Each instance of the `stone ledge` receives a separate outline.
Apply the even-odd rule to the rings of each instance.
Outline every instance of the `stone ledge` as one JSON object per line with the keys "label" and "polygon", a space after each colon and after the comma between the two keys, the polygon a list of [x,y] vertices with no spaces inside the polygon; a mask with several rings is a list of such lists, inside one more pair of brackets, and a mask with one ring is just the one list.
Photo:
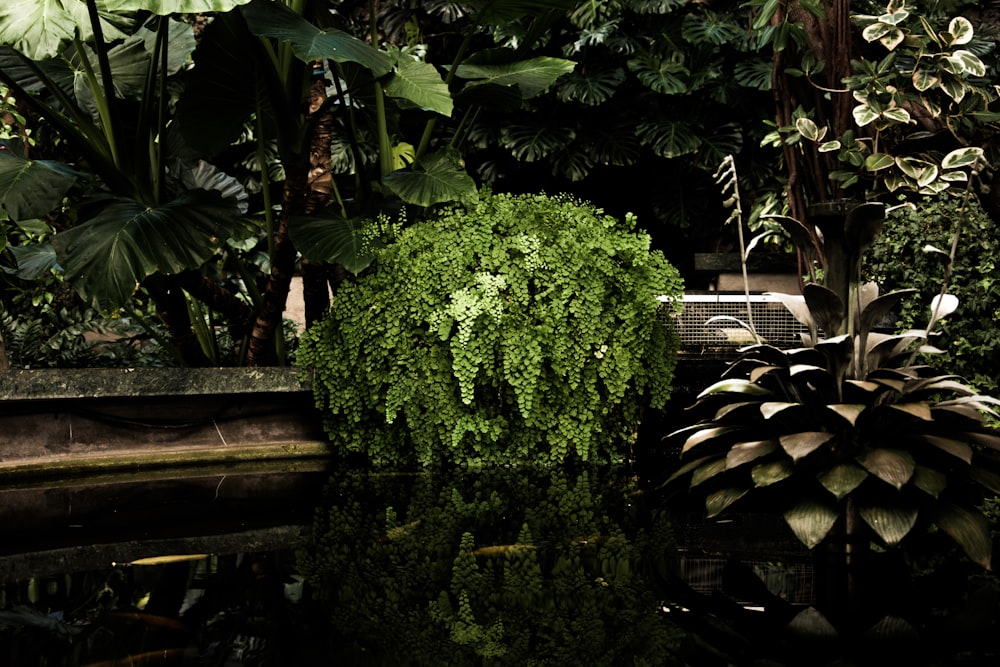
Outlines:
{"label": "stone ledge", "polygon": [[0,374],[0,401],[46,400],[140,396],[146,397],[262,393],[311,392],[311,383],[300,378],[302,370],[291,367],[267,367],[263,368],[149,368],[127,369],[59,369],[15,370]]}

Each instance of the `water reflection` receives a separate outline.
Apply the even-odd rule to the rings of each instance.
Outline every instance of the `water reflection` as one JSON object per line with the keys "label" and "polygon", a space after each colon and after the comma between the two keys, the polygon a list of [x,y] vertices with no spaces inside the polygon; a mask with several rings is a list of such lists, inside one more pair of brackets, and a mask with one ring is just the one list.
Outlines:
{"label": "water reflection", "polygon": [[[546,665],[550,664],[647,665],[668,664],[679,634],[659,608],[654,583],[673,551],[668,523],[644,504],[633,480],[617,471],[504,469],[445,473],[375,473],[350,469],[333,475],[317,501],[311,532],[287,525],[246,527],[247,517],[234,515],[232,530],[208,535],[196,530],[183,544],[166,540],[157,551],[116,551],[144,556],[81,570],[46,571],[5,581],[0,599],[0,665],[190,664],[195,665]],[[106,545],[102,553],[111,556],[117,549]],[[188,554],[190,558],[153,558]]]}
{"label": "water reflection", "polygon": [[317,514],[313,545],[302,554],[300,568],[317,586],[341,643],[337,656],[355,664],[400,665],[663,664],[677,633],[658,610],[647,576],[658,560],[650,555],[669,553],[670,530],[640,506],[631,480],[593,470],[545,470],[506,469],[452,474],[342,474],[328,486],[327,501]]}

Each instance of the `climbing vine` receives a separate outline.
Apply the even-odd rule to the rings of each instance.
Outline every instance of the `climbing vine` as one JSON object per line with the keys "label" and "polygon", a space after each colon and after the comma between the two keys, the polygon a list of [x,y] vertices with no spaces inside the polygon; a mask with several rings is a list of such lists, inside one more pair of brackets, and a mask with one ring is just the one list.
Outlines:
{"label": "climbing vine", "polygon": [[314,394],[335,444],[347,452],[364,454],[375,464],[556,462],[572,457],[595,461],[619,459],[626,453],[645,405],[662,406],[668,397],[675,362],[677,339],[658,320],[656,296],[679,297],[682,287],[678,273],[636,228],[631,215],[623,223],[588,205],[564,196],[483,194],[477,202],[452,207],[403,231],[397,241],[378,253],[375,272],[340,292],[327,318],[307,332],[299,356],[301,365],[314,370]]}

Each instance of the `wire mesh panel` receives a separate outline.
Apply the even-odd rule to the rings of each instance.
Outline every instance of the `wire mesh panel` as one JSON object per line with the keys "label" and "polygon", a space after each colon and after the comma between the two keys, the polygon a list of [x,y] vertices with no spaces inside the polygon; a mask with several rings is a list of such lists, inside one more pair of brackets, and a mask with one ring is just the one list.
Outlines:
{"label": "wire mesh panel", "polygon": [[669,307],[662,308],[663,317],[676,328],[680,336],[682,351],[734,351],[738,348],[756,342],[750,329],[752,312],[752,326],[764,343],[781,348],[799,347],[802,343],[802,334],[808,333],[808,328],[798,322],[776,297],[763,294],[750,294],[749,299],[749,312],[747,295],[742,294],[710,292],[706,293],[685,293],[681,313],[676,313]]}

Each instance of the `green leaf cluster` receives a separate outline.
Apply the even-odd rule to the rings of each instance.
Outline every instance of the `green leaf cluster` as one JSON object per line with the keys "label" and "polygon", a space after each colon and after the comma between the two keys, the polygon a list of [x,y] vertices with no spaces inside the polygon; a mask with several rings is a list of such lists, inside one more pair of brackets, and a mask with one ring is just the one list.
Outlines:
{"label": "green leaf cluster", "polygon": [[666,484],[687,480],[690,493],[704,499],[706,513],[713,517],[737,503],[758,503],[781,514],[798,539],[810,549],[833,539],[905,549],[930,533],[947,534],[975,563],[991,568],[992,542],[991,528],[978,506],[984,492],[1000,494],[1000,436],[986,425],[986,416],[995,416],[999,399],[980,394],[957,376],[916,361],[920,355],[941,352],[931,344],[934,325],[955,312],[959,299],[940,290],[931,301],[925,326],[891,334],[879,330],[883,320],[916,291],[908,288],[879,296],[877,286],[859,282],[861,260],[879,234],[883,221],[877,204],[868,204],[801,224],[793,239],[804,256],[823,265],[832,288],[816,283],[806,284],[802,295],[778,295],[794,317],[809,329],[804,348],[785,350],[759,344],[748,349],[728,367],[720,380],[703,391],[692,409],[695,421],[666,437],[680,449],[680,463]]}
{"label": "green leaf cluster", "polygon": [[377,464],[494,464],[559,462],[571,457],[597,462],[624,457],[645,405],[662,406],[668,397],[677,347],[676,337],[657,320],[658,296],[679,297],[682,288],[678,273],[659,252],[650,250],[648,237],[598,210],[565,196],[483,194],[478,202],[453,206],[402,231],[397,241],[377,253],[375,272],[339,292],[328,317],[307,332],[298,362],[313,371],[314,392],[334,444],[345,452],[361,453]]}
{"label": "green leaf cluster", "polygon": [[[934,362],[947,368],[984,392],[995,393],[1000,385],[1000,343],[992,327],[982,325],[1000,319],[1000,283],[997,279],[998,230],[996,224],[978,205],[972,204],[962,228],[949,291],[959,299],[959,306],[954,315],[942,323],[943,352]],[[932,249],[947,250],[951,243],[957,216],[953,200],[923,200],[914,208],[898,208],[888,220],[883,232],[866,259],[866,274],[886,289],[914,288],[922,299],[902,303],[896,328],[901,331],[919,326],[927,315],[919,303],[927,303],[939,290],[945,271],[944,254]]]}

